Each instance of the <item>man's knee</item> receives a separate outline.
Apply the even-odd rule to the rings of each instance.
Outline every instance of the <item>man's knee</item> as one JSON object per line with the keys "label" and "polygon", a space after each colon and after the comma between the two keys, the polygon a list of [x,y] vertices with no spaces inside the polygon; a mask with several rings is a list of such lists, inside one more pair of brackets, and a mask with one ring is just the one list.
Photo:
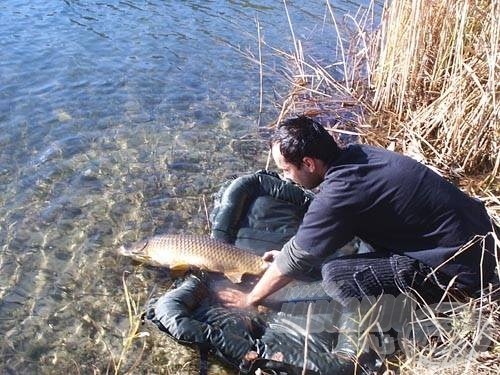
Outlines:
{"label": "man's knee", "polygon": [[358,258],[353,257],[346,259],[335,259],[323,265],[322,269],[323,287],[326,293],[337,300],[342,301],[352,298],[362,299],[364,297],[380,296],[385,293],[391,293],[395,291],[394,281],[394,277],[389,260],[384,258],[368,259]]}

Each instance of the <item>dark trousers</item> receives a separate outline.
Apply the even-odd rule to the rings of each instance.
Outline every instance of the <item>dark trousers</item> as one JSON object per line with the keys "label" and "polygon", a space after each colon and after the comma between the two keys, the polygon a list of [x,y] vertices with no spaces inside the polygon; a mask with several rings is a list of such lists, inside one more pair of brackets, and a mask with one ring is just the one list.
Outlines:
{"label": "dark trousers", "polygon": [[397,296],[403,293],[411,294],[427,303],[433,303],[440,300],[448,283],[449,279],[440,275],[432,274],[432,269],[419,261],[399,254],[387,254],[374,252],[370,253],[335,258],[326,262],[322,266],[323,287],[326,293],[343,305],[353,298],[362,299],[366,297],[376,297],[386,294]]}

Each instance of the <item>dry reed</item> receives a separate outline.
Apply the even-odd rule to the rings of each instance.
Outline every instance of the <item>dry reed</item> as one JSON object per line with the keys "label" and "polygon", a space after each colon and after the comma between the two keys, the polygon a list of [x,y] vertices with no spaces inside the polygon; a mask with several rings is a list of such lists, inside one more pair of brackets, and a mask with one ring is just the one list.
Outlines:
{"label": "dry reed", "polygon": [[500,60],[500,3],[496,1],[470,1],[466,0],[444,1],[415,0],[411,2],[393,2],[385,8],[380,31],[376,36],[375,66],[372,76],[373,87],[369,88],[372,94],[371,107],[377,115],[372,118],[372,123],[375,127],[389,130],[386,134],[387,139],[397,139],[400,151],[419,154],[427,162],[450,174],[470,174],[487,173],[487,183],[498,182],[500,163],[500,141],[498,95],[500,91],[500,77],[498,67]]}
{"label": "dry reed", "polygon": [[[356,116],[351,120],[356,130],[365,142],[391,148],[414,157],[457,181],[461,178],[465,185],[473,181],[478,188],[498,195],[500,187],[500,108],[498,104],[500,51],[500,1],[436,0],[416,0],[387,3],[384,8],[381,25],[377,32],[370,32],[373,23],[373,10],[344,18],[341,26],[327,0],[327,11],[337,35],[339,61],[331,63],[328,68],[313,61],[305,61],[300,41],[293,38],[295,52],[285,55],[293,64],[291,68],[292,93],[284,101],[279,119],[291,113],[325,114],[341,122],[346,112],[355,109]],[[343,76],[340,80],[331,68],[336,66]]]}

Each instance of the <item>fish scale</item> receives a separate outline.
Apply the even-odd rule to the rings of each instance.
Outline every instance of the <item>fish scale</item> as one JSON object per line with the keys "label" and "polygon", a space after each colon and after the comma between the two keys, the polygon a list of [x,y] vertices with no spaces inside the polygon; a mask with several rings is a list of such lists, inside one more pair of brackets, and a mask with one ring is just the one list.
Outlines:
{"label": "fish scale", "polygon": [[159,235],[136,243],[127,248],[123,246],[119,249],[119,253],[145,263],[157,266],[169,267],[174,270],[195,267],[213,272],[223,273],[233,282],[240,282],[243,274],[261,275],[268,265],[261,257],[229,244],[211,238],[207,236],[191,235]]}

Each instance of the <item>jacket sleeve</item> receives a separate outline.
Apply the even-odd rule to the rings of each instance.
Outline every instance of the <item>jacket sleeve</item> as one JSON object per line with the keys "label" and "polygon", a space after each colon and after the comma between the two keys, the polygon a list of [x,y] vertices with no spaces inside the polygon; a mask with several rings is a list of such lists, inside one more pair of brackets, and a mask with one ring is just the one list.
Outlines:
{"label": "jacket sleeve", "polygon": [[283,247],[281,251],[275,260],[276,265],[279,271],[284,275],[292,277],[295,279],[302,279],[319,269],[322,259],[317,257],[298,247],[293,236]]}

